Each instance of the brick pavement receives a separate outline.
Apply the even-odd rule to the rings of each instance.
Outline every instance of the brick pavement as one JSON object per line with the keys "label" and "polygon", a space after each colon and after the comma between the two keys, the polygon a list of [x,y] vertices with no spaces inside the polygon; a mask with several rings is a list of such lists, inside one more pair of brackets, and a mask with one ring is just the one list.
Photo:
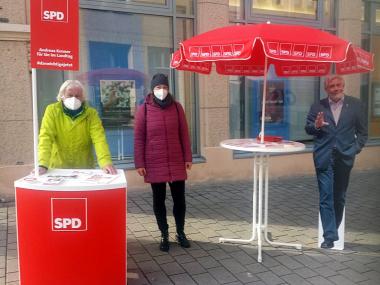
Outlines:
{"label": "brick pavement", "polygon": [[[167,202],[171,240],[173,240],[169,254],[157,250],[160,237],[152,211],[152,197],[149,188],[129,191],[128,196],[128,285],[147,284],[198,284],[202,285],[223,284],[253,284],[257,285],[298,284],[344,285],[355,284],[380,284],[380,229],[379,225],[380,179],[380,169],[363,172],[354,172],[351,177],[351,183],[347,194],[346,241],[344,251],[323,250],[316,248],[317,237],[318,196],[315,176],[309,176],[275,179],[270,180],[269,209],[269,232],[274,240],[289,242],[302,243],[304,249],[298,250],[291,248],[274,248],[264,243],[262,264],[257,262],[257,246],[218,243],[218,237],[249,238],[251,225],[252,181],[217,183],[188,184],[187,195],[187,206],[186,233],[192,241],[192,248],[183,250],[173,241],[175,236],[174,220],[171,214],[171,200],[169,190]],[[0,203],[0,285],[18,285],[18,271],[15,222],[15,210],[13,202]]]}

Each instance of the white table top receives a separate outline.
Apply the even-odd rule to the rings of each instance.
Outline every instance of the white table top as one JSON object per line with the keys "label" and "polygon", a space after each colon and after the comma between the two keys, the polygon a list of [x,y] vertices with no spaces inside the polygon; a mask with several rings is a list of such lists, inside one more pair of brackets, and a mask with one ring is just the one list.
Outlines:
{"label": "white table top", "polygon": [[44,174],[37,177],[33,175],[29,175],[14,182],[15,187],[26,189],[52,191],[83,191],[104,190],[108,190],[122,188],[127,188],[127,182],[123,170],[118,170],[117,175],[105,174],[101,169],[53,169]]}
{"label": "white table top", "polygon": [[305,145],[301,143],[292,141],[283,140],[279,142],[266,142],[262,143],[258,140],[254,138],[249,138],[247,139],[233,139],[225,140],[220,143],[221,146],[228,149],[244,151],[250,152],[271,153],[288,153],[301,151],[305,149]]}

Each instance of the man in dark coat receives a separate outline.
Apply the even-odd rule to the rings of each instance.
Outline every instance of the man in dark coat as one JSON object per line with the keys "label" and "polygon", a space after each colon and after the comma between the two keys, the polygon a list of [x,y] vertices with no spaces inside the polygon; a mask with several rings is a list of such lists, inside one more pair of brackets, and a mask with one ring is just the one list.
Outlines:
{"label": "man in dark coat", "polygon": [[320,247],[325,248],[330,248],[334,247],[334,241],[339,240],[338,233],[339,226],[342,220],[345,203],[346,193],[349,181],[350,172],[353,166],[356,154],[359,153],[367,141],[368,135],[366,115],[359,99],[344,94],[345,81],[341,76],[333,75],[325,79],[325,87],[328,97],[311,106],[307,119],[305,129],[308,134],[314,136],[314,152],[313,154],[319,188],[320,204],[320,214],[322,223],[324,240]]}

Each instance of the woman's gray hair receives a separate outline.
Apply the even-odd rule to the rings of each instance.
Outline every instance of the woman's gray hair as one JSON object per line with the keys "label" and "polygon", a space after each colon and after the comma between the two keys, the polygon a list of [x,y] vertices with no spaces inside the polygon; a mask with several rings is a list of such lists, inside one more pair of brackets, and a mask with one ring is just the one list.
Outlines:
{"label": "woman's gray hair", "polygon": [[61,101],[63,96],[64,96],[65,92],[67,88],[72,86],[77,87],[78,87],[82,90],[82,94],[85,101],[86,100],[86,96],[84,91],[84,87],[80,81],[76,80],[66,80],[61,86],[58,93],[57,98],[56,96],[57,101]]}

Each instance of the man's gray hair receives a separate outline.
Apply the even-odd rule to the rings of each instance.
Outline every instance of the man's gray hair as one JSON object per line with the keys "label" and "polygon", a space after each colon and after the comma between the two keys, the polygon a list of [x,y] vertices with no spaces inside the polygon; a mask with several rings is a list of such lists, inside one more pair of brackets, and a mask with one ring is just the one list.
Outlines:
{"label": "man's gray hair", "polygon": [[345,85],[345,81],[343,77],[341,75],[334,74],[326,76],[324,83],[324,86],[325,90],[327,89],[331,81],[337,79],[343,82],[343,86]]}
{"label": "man's gray hair", "polygon": [[61,101],[67,88],[72,86],[77,87],[78,87],[82,90],[82,94],[85,101],[86,100],[86,96],[84,91],[84,87],[80,81],[76,80],[66,80],[60,87],[57,97],[56,96],[57,101]]}

